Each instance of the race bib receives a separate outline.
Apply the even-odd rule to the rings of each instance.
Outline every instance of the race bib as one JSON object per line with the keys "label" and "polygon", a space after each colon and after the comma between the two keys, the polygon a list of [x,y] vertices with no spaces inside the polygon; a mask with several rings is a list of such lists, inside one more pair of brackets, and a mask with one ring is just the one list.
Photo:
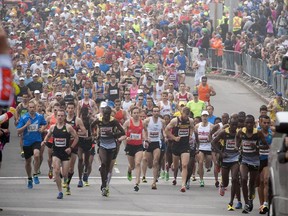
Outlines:
{"label": "race bib", "polygon": [[134,72],[134,76],[137,78],[140,78],[141,76],[141,72]]}
{"label": "race bib", "polygon": [[20,96],[17,97],[17,102],[20,103],[23,101],[23,98]]}
{"label": "race bib", "polygon": [[116,89],[112,89],[114,90],[110,90],[110,95],[114,95],[118,94],[118,90]]}
{"label": "race bib", "polygon": [[187,137],[189,134],[189,129],[179,129],[178,132],[178,136],[181,137]]}
{"label": "race bib", "polygon": [[101,137],[109,137],[105,134],[108,132],[112,132],[112,127],[101,127],[100,129],[100,133]]}
{"label": "race bib", "polygon": [[174,74],[170,74],[169,78],[171,82],[172,81],[175,81],[176,79],[176,75]]}
{"label": "race bib", "polygon": [[37,132],[38,130],[38,124],[32,124],[27,127],[28,132]]}
{"label": "race bib", "polygon": [[149,137],[152,139],[159,138],[160,134],[158,131],[150,131],[149,133]]}
{"label": "race bib", "polygon": [[134,140],[141,140],[141,134],[139,134],[131,133],[130,136],[131,139]]}
{"label": "race bib", "polygon": [[54,143],[56,147],[66,147],[66,138],[54,138]]}
{"label": "race bib", "polygon": [[229,150],[235,150],[235,140],[227,140],[226,143],[226,149]]}
{"label": "race bib", "polygon": [[243,140],[242,142],[243,152],[246,153],[251,153],[256,152],[256,149],[253,149],[252,146],[253,144],[254,146],[255,142],[248,140]]}

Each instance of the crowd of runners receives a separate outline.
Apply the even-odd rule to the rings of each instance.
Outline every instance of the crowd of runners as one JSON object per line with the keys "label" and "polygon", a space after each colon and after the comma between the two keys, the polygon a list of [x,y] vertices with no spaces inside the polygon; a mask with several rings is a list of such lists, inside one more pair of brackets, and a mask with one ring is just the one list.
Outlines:
{"label": "crowd of runners", "polygon": [[[147,183],[146,174],[148,167],[153,174],[151,189],[157,190],[159,177],[166,180],[172,179],[172,184],[177,185],[178,172],[181,172],[180,191],[183,192],[190,188],[190,181],[196,181],[199,175],[199,187],[205,187],[204,174],[213,169],[216,188],[223,197],[231,176],[231,196],[227,210],[242,209],[241,192],[244,199],[243,214],[252,211],[255,188],[258,187],[260,205],[259,212],[264,215],[268,211],[268,155],[276,112],[282,111],[284,106],[281,92],[266,106],[261,106],[259,116],[254,117],[239,110],[234,113],[226,113],[219,117],[214,116],[214,106],[210,99],[217,94],[206,75],[208,60],[207,53],[211,46],[220,56],[223,48],[233,48],[236,52],[247,51],[268,37],[273,41],[278,35],[278,43],[283,45],[280,52],[286,49],[287,11],[281,0],[272,3],[248,0],[235,10],[232,32],[225,32],[227,19],[220,20],[219,27],[213,29],[209,15],[208,1],[34,1],[33,4],[20,3],[18,5],[6,6],[2,26],[8,35],[17,94],[15,95],[16,112],[15,123],[20,142],[20,156],[25,158],[25,169],[28,177],[28,189],[39,183],[40,167],[47,166],[42,154],[48,154],[49,173],[46,174],[56,182],[59,193],[57,199],[63,199],[63,187],[66,195],[71,195],[70,183],[76,169],[79,179],[77,187],[88,186],[94,158],[99,162],[102,196],[109,196],[109,185],[120,146],[123,145],[128,159],[127,178],[130,182],[135,174],[134,191],[140,191],[140,183]],[[264,17],[272,22],[277,22],[278,27],[275,32],[265,32],[263,29],[257,29],[261,20],[263,22],[263,13],[270,10],[273,20],[270,20],[270,13],[265,13]],[[189,64],[187,45],[199,47],[198,59]],[[8,125],[1,124],[1,147],[8,141]],[[195,83],[187,83],[186,73],[195,71]],[[242,31],[252,15],[255,25],[246,31]],[[234,208],[233,202],[236,196],[237,203]],[[249,44],[251,36],[255,44]]]}

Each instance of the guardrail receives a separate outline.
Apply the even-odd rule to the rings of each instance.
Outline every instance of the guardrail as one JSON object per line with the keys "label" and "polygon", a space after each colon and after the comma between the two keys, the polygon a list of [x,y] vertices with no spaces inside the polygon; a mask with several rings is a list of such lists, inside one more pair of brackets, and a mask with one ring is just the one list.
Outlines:
{"label": "guardrail", "polygon": [[208,61],[208,67],[212,70],[216,70],[220,71],[225,74],[230,75],[239,73],[243,73],[248,76],[252,79],[258,80],[265,84],[275,92],[282,92],[284,100],[288,100],[288,77],[283,76],[279,70],[272,68],[270,68],[264,60],[257,58],[252,57],[246,53],[242,53],[229,50],[223,50],[219,54],[218,50],[212,49],[206,50],[187,46],[187,54],[189,58],[189,65],[191,66],[194,61],[196,60],[199,53],[203,53],[203,55],[207,57]]}

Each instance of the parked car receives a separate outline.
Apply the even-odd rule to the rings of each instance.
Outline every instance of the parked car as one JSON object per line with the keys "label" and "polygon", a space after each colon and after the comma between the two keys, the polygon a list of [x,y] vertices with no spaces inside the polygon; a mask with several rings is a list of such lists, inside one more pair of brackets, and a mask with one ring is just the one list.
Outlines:
{"label": "parked car", "polygon": [[288,216],[288,112],[278,112],[276,115],[276,124],[275,122],[276,132],[275,136],[273,139],[270,151],[269,158],[269,169],[270,173],[269,188],[269,209],[270,207],[269,214],[271,216]]}

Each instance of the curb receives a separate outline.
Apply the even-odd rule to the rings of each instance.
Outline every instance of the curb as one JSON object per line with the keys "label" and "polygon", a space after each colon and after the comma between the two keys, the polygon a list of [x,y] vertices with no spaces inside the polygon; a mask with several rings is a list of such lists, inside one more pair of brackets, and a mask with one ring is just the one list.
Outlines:
{"label": "curb", "polygon": [[[222,75],[218,75],[206,74],[207,77],[211,79],[221,80],[233,82],[237,82],[241,84],[244,87],[255,94],[257,96],[266,104],[268,104],[270,101],[270,99],[262,95],[261,93],[256,90],[246,82],[240,78],[235,78],[228,76]],[[193,78],[194,74],[190,73],[186,75]]]}

